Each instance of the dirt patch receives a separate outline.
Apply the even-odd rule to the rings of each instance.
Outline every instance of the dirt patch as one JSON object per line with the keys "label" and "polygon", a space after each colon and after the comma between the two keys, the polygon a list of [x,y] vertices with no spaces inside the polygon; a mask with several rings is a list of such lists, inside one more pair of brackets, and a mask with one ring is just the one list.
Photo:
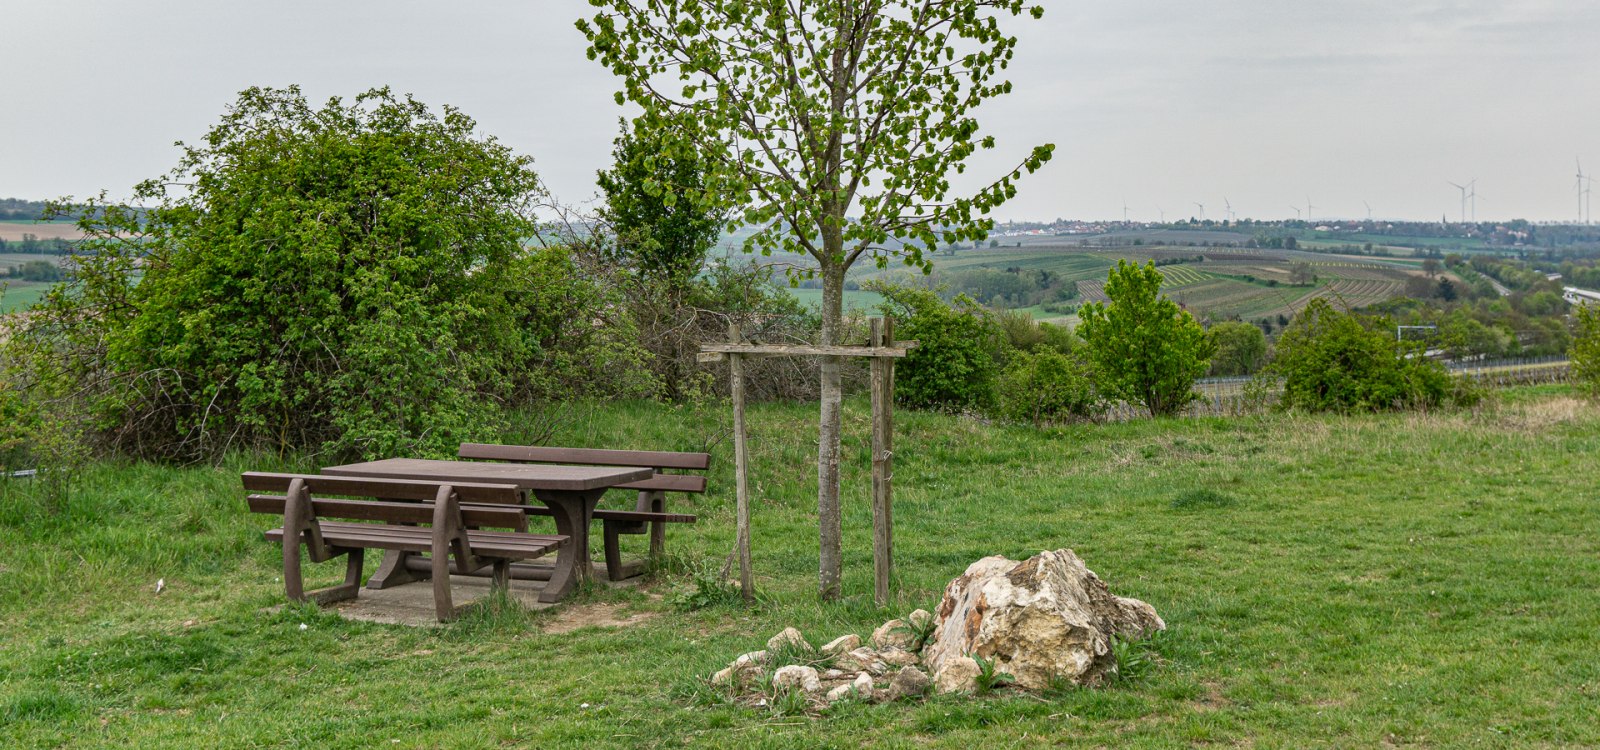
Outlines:
{"label": "dirt patch", "polygon": [[589,627],[615,628],[639,625],[657,616],[656,612],[634,612],[630,614],[623,614],[623,604],[603,604],[573,605],[561,608],[543,621],[542,631],[549,634],[562,634]]}
{"label": "dirt patch", "polygon": [[26,223],[0,222],[0,239],[4,239],[9,241],[20,242],[25,234],[30,234],[40,239],[60,239],[77,240],[82,238],[82,234],[75,224],[61,223]]}

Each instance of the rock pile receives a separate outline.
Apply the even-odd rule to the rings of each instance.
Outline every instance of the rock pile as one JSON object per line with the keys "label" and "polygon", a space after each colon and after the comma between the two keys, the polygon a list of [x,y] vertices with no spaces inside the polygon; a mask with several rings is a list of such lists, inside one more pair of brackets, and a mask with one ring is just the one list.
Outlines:
{"label": "rock pile", "polygon": [[1115,597],[1070,549],[1042,553],[1021,563],[997,556],[979,560],[948,585],[936,616],[923,610],[882,624],[865,644],[857,634],[845,634],[816,649],[796,628],[786,628],[767,641],[765,650],[743,654],[712,676],[712,683],[753,698],[773,693],[802,693],[818,706],[847,699],[885,703],[930,693],[975,693],[985,675],[1006,674],[1013,685],[1040,690],[1060,681],[1093,685],[1115,669],[1113,638],[1141,639],[1166,626],[1151,606],[1139,600]]}

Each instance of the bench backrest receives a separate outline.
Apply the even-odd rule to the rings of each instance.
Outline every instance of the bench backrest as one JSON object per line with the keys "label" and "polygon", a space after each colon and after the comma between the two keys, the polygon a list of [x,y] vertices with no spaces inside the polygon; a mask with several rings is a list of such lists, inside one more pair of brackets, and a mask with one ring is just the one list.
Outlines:
{"label": "bench backrest", "polygon": [[[474,527],[517,528],[525,527],[525,512],[521,505],[521,491],[516,486],[478,483],[455,483],[337,477],[310,475],[248,472],[241,475],[245,490],[286,493],[297,479],[309,494],[313,517],[415,524],[431,524],[436,520],[434,504],[442,487],[451,487],[460,506],[461,524]],[[246,499],[251,512],[283,515],[288,504],[287,495],[252,494]],[[343,498],[329,498],[325,495],[348,496]]]}
{"label": "bench backrest", "polygon": [[485,483],[447,482],[262,472],[245,472],[241,476],[245,490],[285,493],[294,479],[304,480],[308,491],[317,494],[378,498],[392,500],[433,501],[437,496],[440,487],[448,485],[453,489],[461,502],[480,504],[520,504],[524,501],[522,491],[514,485]]}
{"label": "bench backrest", "polygon": [[513,462],[603,466],[647,467],[656,470],[656,475],[650,479],[617,486],[624,489],[703,493],[706,489],[706,477],[697,475],[669,474],[664,470],[704,471],[709,467],[710,453],[619,450],[463,443],[458,450],[459,458]]}

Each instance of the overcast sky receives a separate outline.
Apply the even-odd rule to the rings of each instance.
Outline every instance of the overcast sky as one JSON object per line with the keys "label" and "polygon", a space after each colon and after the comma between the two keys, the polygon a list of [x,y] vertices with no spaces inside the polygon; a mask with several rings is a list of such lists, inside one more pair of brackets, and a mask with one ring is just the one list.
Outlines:
{"label": "overcast sky", "polygon": [[[974,165],[977,175],[997,175],[1037,143],[1057,143],[1055,161],[1022,183],[1019,196],[996,214],[1003,219],[1114,218],[1127,206],[1135,220],[1195,215],[1202,202],[1209,217],[1221,217],[1227,199],[1241,217],[1292,218],[1310,197],[1316,217],[1364,217],[1368,201],[1377,217],[1431,219],[1459,215],[1459,194],[1445,182],[1478,179],[1478,218],[1574,219],[1575,156],[1600,175],[1600,3],[1593,0],[1044,0],[1045,19],[1012,23],[1022,42],[1012,72],[1016,93],[984,106],[979,118],[1001,143]],[[0,0],[0,197],[40,198],[108,191],[124,197],[136,181],[166,172],[178,156],[173,141],[198,139],[243,87],[299,84],[316,100],[387,84],[431,104],[453,104],[477,119],[482,129],[533,157],[553,192],[569,203],[593,198],[595,171],[606,166],[618,116],[611,75],[588,59],[573,21],[590,10],[583,0],[464,1],[378,0],[145,0]]]}

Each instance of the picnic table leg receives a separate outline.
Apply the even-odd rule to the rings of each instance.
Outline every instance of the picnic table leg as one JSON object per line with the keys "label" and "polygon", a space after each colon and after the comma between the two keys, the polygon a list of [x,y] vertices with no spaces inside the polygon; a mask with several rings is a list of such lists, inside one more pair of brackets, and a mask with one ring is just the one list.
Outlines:
{"label": "picnic table leg", "polygon": [[407,558],[411,557],[414,553],[392,550],[387,550],[384,555],[376,572],[369,579],[365,587],[371,590],[380,590],[420,580],[418,576],[407,567]]}
{"label": "picnic table leg", "polygon": [[569,541],[558,550],[556,562],[550,578],[539,597],[540,602],[553,603],[564,598],[583,581],[592,578],[589,543],[589,530],[592,522],[594,509],[607,489],[601,488],[595,490],[568,492],[535,490],[534,495],[552,511],[558,533],[568,537]]}
{"label": "picnic table leg", "polygon": [[[425,578],[408,569],[407,560],[413,553],[389,549],[384,555],[377,570],[368,580],[366,587],[371,590],[381,590],[424,579]],[[415,523],[403,523],[398,525],[415,526]],[[378,498],[384,500],[393,502],[397,500],[388,498]]]}

